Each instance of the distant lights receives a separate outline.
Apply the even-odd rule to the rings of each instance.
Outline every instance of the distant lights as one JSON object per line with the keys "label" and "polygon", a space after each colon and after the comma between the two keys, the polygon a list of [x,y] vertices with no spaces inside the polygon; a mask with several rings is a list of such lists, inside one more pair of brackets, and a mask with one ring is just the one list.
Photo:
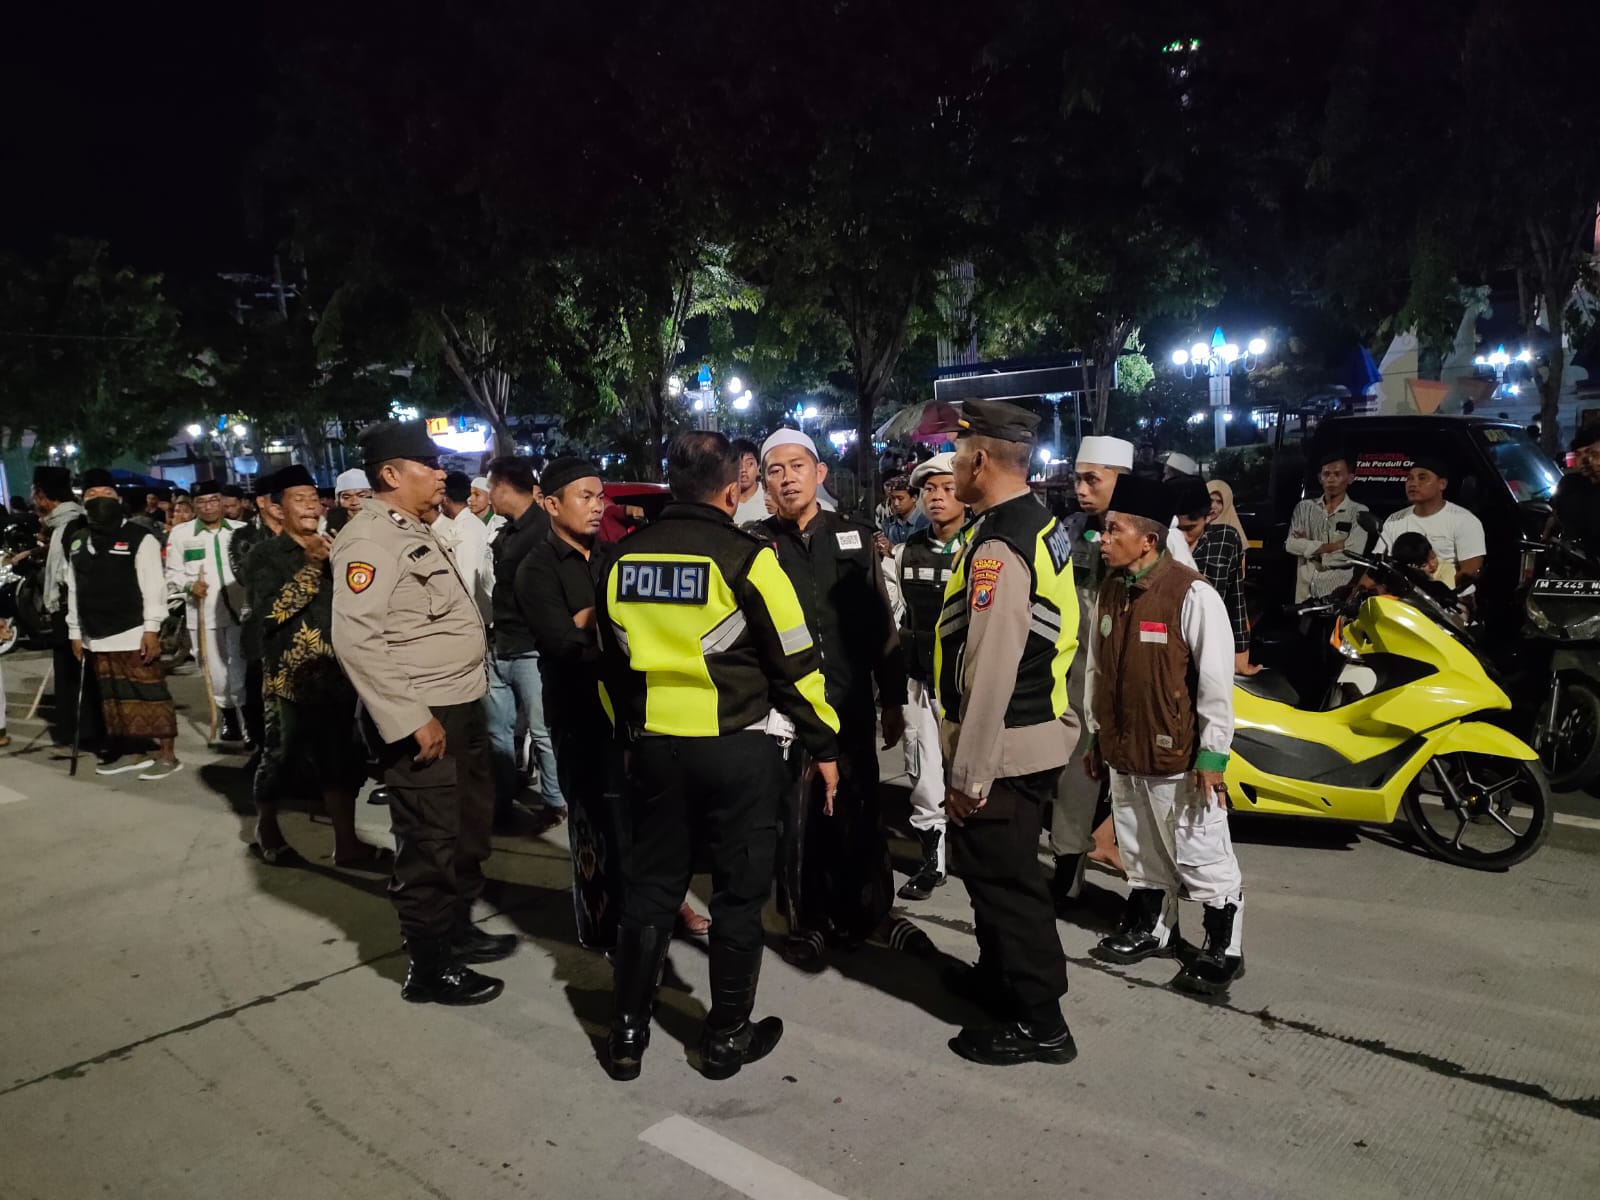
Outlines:
{"label": "distant lights", "polygon": [[203,434],[203,429],[201,425],[197,423],[191,423],[185,427],[185,431],[190,438],[198,439]]}
{"label": "distant lights", "polygon": [[1171,360],[1174,366],[1182,367],[1190,361],[1190,352],[1181,348],[1173,351],[1171,355]]}

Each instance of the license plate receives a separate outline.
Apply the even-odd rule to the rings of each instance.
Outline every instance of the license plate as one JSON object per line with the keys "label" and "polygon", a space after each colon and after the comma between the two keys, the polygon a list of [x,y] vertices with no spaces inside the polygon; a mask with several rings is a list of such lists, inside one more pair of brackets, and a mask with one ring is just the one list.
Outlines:
{"label": "license plate", "polygon": [[1600,598],[1600,579],[1547,579],[1536,580],[1532,590],[1535,596],[1577,598]]}

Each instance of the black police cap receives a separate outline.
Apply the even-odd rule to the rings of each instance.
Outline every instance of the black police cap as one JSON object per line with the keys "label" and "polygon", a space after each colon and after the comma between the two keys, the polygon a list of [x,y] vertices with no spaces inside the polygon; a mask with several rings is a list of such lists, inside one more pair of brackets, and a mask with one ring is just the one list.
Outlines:
{"label": "black police cap", "polygon": [[1035,432],[1040,420],[1037,414],[1007,402],[992,400],[970,400],[963,402],[961,416],[958,422],[960,434],[987,437],[1002,441],[1031,445],[1035,442]]}
{"label": "black police cap", "polygon": [[364,466],[369,472],[379,464],[396,458],[425,459],[437,459],[446,452],[428,437],[425,422],[419,419],[414,421],[386,421],[369,427],[361,432],[358,439],[362,451]]}

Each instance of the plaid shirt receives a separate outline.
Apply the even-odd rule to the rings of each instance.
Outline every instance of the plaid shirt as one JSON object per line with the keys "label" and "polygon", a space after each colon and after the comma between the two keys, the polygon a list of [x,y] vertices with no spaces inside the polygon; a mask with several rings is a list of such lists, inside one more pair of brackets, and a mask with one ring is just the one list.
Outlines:
{"label": "plaid shirt", "polygon": [[1249,633],[1242,585],[1244,545],[1239,535],[1230,525],[1212,523],[1193,548],[1197,569],[1222,597],[1232,624],[1236,653],[1248,649]]}

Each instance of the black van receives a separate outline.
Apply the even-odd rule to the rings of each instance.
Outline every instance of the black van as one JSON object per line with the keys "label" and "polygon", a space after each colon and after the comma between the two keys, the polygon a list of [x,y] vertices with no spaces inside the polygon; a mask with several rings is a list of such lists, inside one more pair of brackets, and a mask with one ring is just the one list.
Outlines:
{"label": "black van", "polygon": [[1511,422],[1473,417],[1435,415],[1347,416],[1301,421],[1288,414],[1278,425],[1268,501],[1248,514],[1240,510],[1251,538],[1250,568],[1259,599],[1267,609],[1293,599],[1294,564],[1284,548],[1294,504],[1304,497],[1320,495],[1317,466],[1325,454],[1344,452],[1356,476],[1349,493],[1382,519],[1405,506],[1404,483],[1407,470],[1420,457],[1442,459],[1451,470],[1446,498],[1475,513],[1483,524],[1488,548],[1479,587],[1480,610],[1492,626],[1513,615],[1515,592],[1521,577],[1522,539],[1539,536],[1545,517],[1539,509],[1521,507],[1529,502],[1550,503],[1562,473],[1522,427]]}

